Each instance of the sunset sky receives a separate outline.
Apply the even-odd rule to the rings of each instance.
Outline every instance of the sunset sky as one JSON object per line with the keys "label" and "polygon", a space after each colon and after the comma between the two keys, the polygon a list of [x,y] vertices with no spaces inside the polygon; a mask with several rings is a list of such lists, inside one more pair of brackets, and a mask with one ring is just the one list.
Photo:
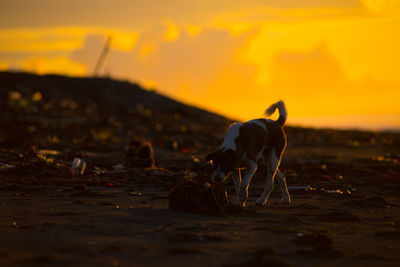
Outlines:
{"label": "sunset sky", "polygon": [[246,1],[224,0],[215,1],[155,0],[141,1],[117,0],[113,1],[97,0],[35,0],[2,0],[0,12],[0,70],[28,71],[41,74],[54,73],[75,76],[91,76],[98,57],[108,37],[112,37],[111,48],[100,74],[129,80],[187,103],[211,110],[230,117],[245,120],[261,116],[269,104],[280,99],[285,101],[288,109],[289,123],[311,126],[350,127],[371,129],[400,128],[400,0],[250,0]]}

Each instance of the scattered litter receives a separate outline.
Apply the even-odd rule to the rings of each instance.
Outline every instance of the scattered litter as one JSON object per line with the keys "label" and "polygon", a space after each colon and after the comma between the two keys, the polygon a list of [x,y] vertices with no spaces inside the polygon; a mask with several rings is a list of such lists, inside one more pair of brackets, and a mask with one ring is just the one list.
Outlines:
{"label": "scattered litter", "polygon": [[59,155],[60,152],[56,150],[44,149],[40,149],[42,150],[39,150],[40,155],[41,154],[55,156]]}
{"label": "scattered litter", "polygon": [[105,171],[102,169],[98,167],[93,167],[95,168],[91,171],[96,175],[104,174]]}
{"label": "scattered litter", "polygon": [[352,141],[354,140],[349,140],[347,143],[347,145],[351,147],[358,148],[361,146],[361,142],[356,140]]}
{"label": "scattered litter", "polygon": [[4,163],[0,163],[0,170],[5,170],[12,169],[16,168],[16,165],[8,164]]}
{"label": "scattered litter", "polygon": [[141,142],[137,140],[133,140],[129,145],[127,150],[126,153],[127,158],[126,159],[126,165],[129,166],[148,168],[154,167],[155,166],[154,157],[154,152],[152,144],[150,141],[147,141]]}
{"label": "scattered litter", "polygon": [[76,158],[74,158],[72,164],[71,168],[73,175],[83,175],[84,172],[86,167],[86,163],[84,159]]}
{"label": "scattered litter", "polygon": [[305,186],[288,186],[288,190],[304,190],[306,191],[311,190],[315,190],[317,189],[313,188],[308,185],[303,185]]}
{"label": "scattered litter", "polygon": [[17,91],[9,91],[9,100],[20,100],[22,97],[21,93]]}
{"label": "scattered litter", "polygon": [[335,178],[339,180],[342,180],[343,178],[343,176],[341,175],[336,175]]}
{"label": "scattered litter", "polygon": [[338,189],[336,190],[323,190],[326,191],[328,193],[340,194],[344,194],[342,193],[344,192]]}
{"label": "scattered litter", "polygon": [[178,151],[179,145],[178,147],[178,143],[175,139],[172,143],[172,150],[174,151]]}
{"label": "scattered litter", "polygon": [[38,160],[48,165],[52,165],[54,163],[54,159],[46,157],[46,155],[41,153],[37,153],[36,156]]}
{"label": "scattered litter", "polygon": [[194,149],[187,147],[181,147],[180,150],[180,152],[185,153],[194,153],[196,152],[195,149]]}
{"label": "scattered litter", "polygon": [[321,191],[326,192],[332,194],[341,194],[339,195],[346,194],[351,194],[351,191],[349,190],[331,189],[320,188],[312,187],[308,185],[303,185],[305,186],[288,186],[288,190],[294,191],[298,190],[311,191]]}
{"label": "scattered litter", "polygon": [[120,170],[125,169],[125,166],[122,164],[116,164],[118,165],[114,165],[112,168],[115,170]]}
{"label": "scattered litter", "polygon": [[194,162],[199,163],[200,161],[200,159],[193,155],[192,154],[192,158]]}
{"label": "scattered litter", "polygon": [[382,162],[384,162],[396,164],[400,161],[396,158],[392,157],[389,155],[385,156],[378,156],[371,158],[375,161]]}
{"label": "scattered litter", "polygon": [[325,192],[333,194],[337,194],[341,195],[344,194],[351,194],[351,191],[349,190],[342,190],[338,189],[334,190],[336,189],[331,190],[323,188],[320,189],[320,190]]}
{"label": "scattered litter", "polygon": [[42,100],[42,94],[39,92],[35,92],[32,96],[32,101],[34,102],[38,102]]}

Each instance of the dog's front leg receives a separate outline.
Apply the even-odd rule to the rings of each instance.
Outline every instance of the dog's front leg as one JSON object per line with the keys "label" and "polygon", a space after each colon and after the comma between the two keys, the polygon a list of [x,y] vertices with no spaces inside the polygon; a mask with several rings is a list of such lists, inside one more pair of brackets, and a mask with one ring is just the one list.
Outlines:
{"label": "dog's front leg", "polygon": [[239,197],[240,193],[241,175],[240,169],[237,169],[237,172],[235,169],[232,173],[232,177],[235,188],[236,198],[236,203],[237,205],[241,205],[240,196]]}
{"label": "dog's front leg", "polygon": [[238,204],[244,207],[248,198],[248,188],[252,178],[254,175],[257,169],[257,163],[253,161],[250,161],[248,169],[246,175],[243,179],[240,186],[240,192],[239,197],[240,203]]}

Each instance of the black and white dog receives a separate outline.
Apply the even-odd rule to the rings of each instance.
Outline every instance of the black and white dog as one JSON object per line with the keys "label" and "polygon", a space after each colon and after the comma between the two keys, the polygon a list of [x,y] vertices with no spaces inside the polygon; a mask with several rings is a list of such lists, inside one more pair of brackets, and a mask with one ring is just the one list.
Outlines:
{"label": "black and white dog", "polygon": [[[244,207],[248,197],[248,187],[259,165],[265,165],[267,172],[267,180],[264,191],[255,203],[258,205],[265,205],[274,187],[274,178],[277,177],[282,191],[282,202],[286,203],[290,203],[290,196],[287,188],[285,176],[278,170],[282,155],[286,146],[286,137],[283,128],[283,126],[287,118],[287,114],[284,102],[280,101],[271,105],[265,112],[267,116],[272,115],[277,108],[279,111],[279,117],[277,121],[266,119],[257,119],[242,123],[236,123],[231,125],[227,131],[224,141],[218,150],[209,154],[206,159],[209,163],[211,160],[214,170],[213,177],[215,181],[225,181],[231,173],[236,192],[236,204],[240,205]],[[241,179],[240,168],[247,168],[247,172],[243,179]]]}

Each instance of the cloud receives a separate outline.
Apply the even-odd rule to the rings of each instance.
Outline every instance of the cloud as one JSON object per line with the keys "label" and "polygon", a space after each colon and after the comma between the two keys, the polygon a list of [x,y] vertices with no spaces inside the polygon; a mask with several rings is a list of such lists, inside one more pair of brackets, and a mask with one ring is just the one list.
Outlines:
{"label": "cloud", "polygon": [[7,29],[0,29],[0,52],[37,52],[60,51],[72,51],[82,46],[83,37],[87,34],[87,30],[75,27],[69,28],[58,27],[54,28],[31,29],[27,28]]}
{"label": "cloud", "polygon": [[291,88],[294,90],[300,89],[303,94],[316,93],[314,89],[323,87],[327,89],[331,89],[336,88],[346,80],[346,78],[342,68],[337,60],[333,58],[326,45],[320,44],[311,50],[303,53],[295,52],[282,52],[277,55],[272,65],[272,83],[276,86]]}
{"label": "cloud", "polygon": [[309,51],[323,42],[332,55],[340,64],[347,79],[357,82],[361,82],[370,76],[379,81],[399,82],[399,76],[392,70],[400,68],[400,50],[396,47],[400,47],[400,39],[397,33],[400,23],[400,18],[376,18],[358,17],[354,18],[321,19],[317,21],[305,21],[288,23],[266,22],[261,25],[259,33],[250,40],[246,52],[242,56],[242,60],[257,65],[259,69],[257,81],[260,86],[264,86],[272,80],[272,64],[275,56],[283,51],[298,53],[303,53]]}
{"label": "cloud", "polygon": [[373,79],[356,82],[348,80],[340,63],[333,55],[326,45],[321,44],[308,51],[304,52],[282,52],[276,56],[272,65],[273,73],[271,74],[274,78],[267,86],[276,90],[274,94],[287,100],[287,105],[291,107],[291,112],[296,115],[291,117],[344,115],[353,114],[369,114],[372,109],[374,113],[394,113],[398,112],[397,105],[392,99],[396,98],[398,94],[396,91],[398,84],[394,83],[385,83],[379,82]]}
{"label": "cloud", "polygon": [[380,1],[372,0],[360,0],[363,5],[373,12],[374,12],[378,14],[391,14],[395,15],[400,13],[400,1],[398,0],[378,0]]}
{"label": "cloud", "polygon": [[56,51],[63,52],[67,52],[75,50],[83,46],[84,38],[89,34],[94,34],[110,36],[114,36],[113,47],[117,49],[127,51],[133,49],[138,37],[138,32],[111,28],[95,27],[47,27],[38,29],[26,28],[0,29],[0,51],[3,52],[52,52]]}
{"label": "cloud", "polygon": [[[118,51],[129,51],[133,49],[136,43],[138,36],[137,32],[118,29],[95,27],[48,27],[37,29],[22,28],[10,29],[0,29],[0,55],[1,69],[22,70],[43,74],[47,72],[53,73],[82,76],[86,74],[87,68],[83,65],[71,60],[70,56],[72,52],[81,48],[84,44],[86,35],[93,36],[89,33],[98,34],[103,40],[104,36],[113,36],[112,48]],[[101,53],[96,51],[97,57]],[[89,69],[94,68],[89,64]]]}
{"label": "cloud", "polygon": [[28,72],[34,72],[40,74],[45,74],[49,73],[54,74],[59,74],[73,76],[86,76],[86,67],[82,64],[73,61],[68,57],[50,57],[50,58],[41,56],[43,57],[31,57],[25,60],[19,64],[15,66],[10,66],[10,69],[21,69]]}
{"label": "cloud", "polygon": [[343,98],[343,94],[348,88],[348,82],[339,63],[331,54],[324,44],[321,44],[308,51],[302,52],[289,52],[291,51],[281,52],[276,55],[271,65],[271,80],[266,86],[272,89],[273,94],[286,100],[288,105],[291,106],[291,111],[298,116],[310,116],[318,109],[318,114],[322,114],[326,115],[331,113],[336,114],[341,112],[336,109],[339,100],[343,109],[343,101],[350,101]]}
{"label": "cloud", "polygon": [[[244,47],[251,33],[235,36],[231,34],[229,30],[213,29],[203,29],[195,34],[187,33],[184,28],[179,28],[179,35],[173,40],[165,38],[165,34],[170,30],[169,25],[162,24],[152,28],[140,35],[134,48],[130,51],[118,51],[112,48],[107,56],[102,72],[117,77],[138,81],[146,85],[150,85],[163,93],[192,104],[213,109],[226,114],[231,111],[225,106],[228,99],[234,107],[246,94],[245,90],[241,91],[255,76],[256,68],[249,64],[242,63],[238,60],[237,56]],[[105,36],[97,35],[89,35],[86,39],[83,47],[72,54],[72,59],[85,65],[89,70],[93,69],[105,42]],[[232,94],[233,89],[236,93]]]}

